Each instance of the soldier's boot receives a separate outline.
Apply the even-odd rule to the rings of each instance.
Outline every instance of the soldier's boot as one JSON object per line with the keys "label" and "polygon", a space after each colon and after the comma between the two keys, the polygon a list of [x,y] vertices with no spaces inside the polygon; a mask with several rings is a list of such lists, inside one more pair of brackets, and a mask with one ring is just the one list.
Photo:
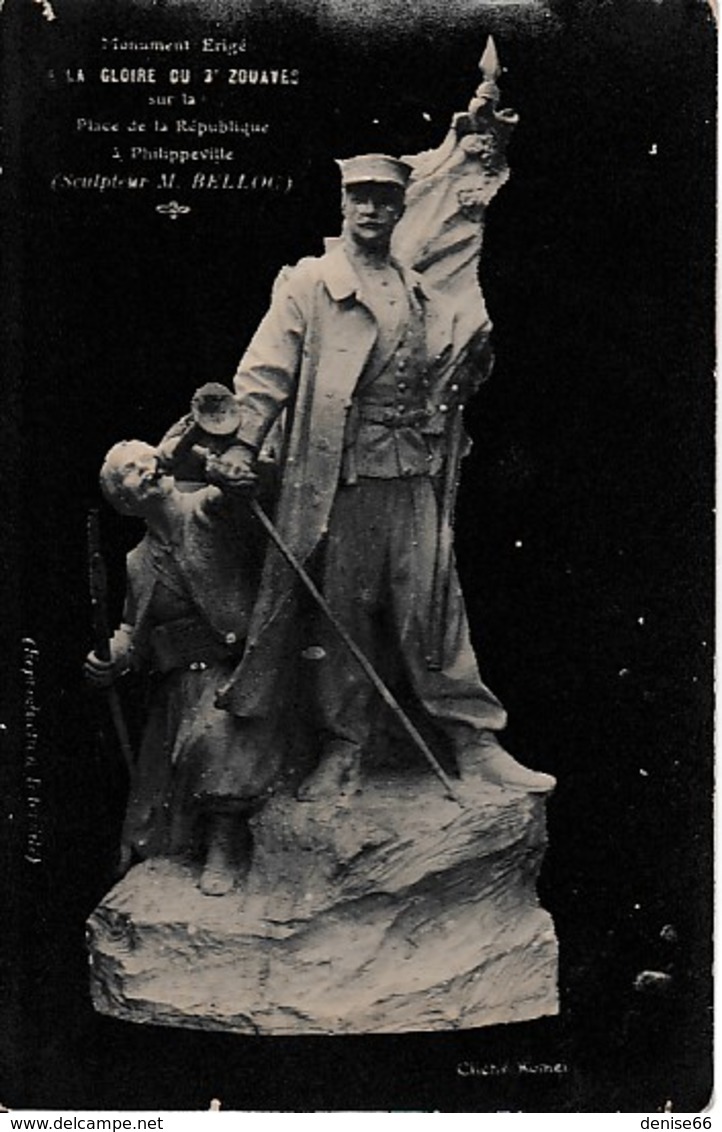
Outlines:
{"label": "soldier's boot", "polygon": [[353,742],[342,740],[333,740],[326,745],[317,768],[300,784],[296,791],[297,800],[308,802],[330,799],[339,796],[350,796],[360,791],[360,774],[361,748]]}
{"label": "soldier's boot", "polygon": [[235,813],[219,813],[210,816],[208,826],[208,841],[206,859],[198,886],[205,895],[214,896],[223,896],[232,890],[239,875],[239,867],[240,817]]}
{"label": "soldier's boot", "polygon": [[455,754],[461,780],[480,779],[501,786],[536,793],[547,793],[552,791],[556,785],[556,779],[548,774],[532,770],[524,766],[511,756],[501,745],[494,732],[489,730],[474,731],[457,741]]}

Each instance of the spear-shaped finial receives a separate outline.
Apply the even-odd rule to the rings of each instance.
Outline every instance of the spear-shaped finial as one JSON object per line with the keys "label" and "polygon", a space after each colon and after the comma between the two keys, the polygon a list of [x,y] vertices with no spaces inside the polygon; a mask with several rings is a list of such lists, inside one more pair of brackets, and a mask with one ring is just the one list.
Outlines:
{"label": "spear-shaped finial", "polygon": [[497,82],[503,73],[494,39],[489,35],[478,65],[481,76],[481,80],[468,104],[467,111],[455,115],[453,122],[454,128],[466,153],[474,152],[480,155],[479,160],[490,175],[497,176],[505,165],[505,151],[511,131],[518,122],[518,115],[511,109],[499,109],[501,94]]}
{"label": "spear-shaped finial", "polygon": [[495,82],[499,77],[501,73],[501,68],[496,48],[493,37],[489,35],[487,42],[479,63],[479,68],[485,81],[490,82]]}
{"label": "spear-shaped finial", "polygon": [[472,119],[473,129],[477,130],[481,127],[485,128],[491,118],[495,113],[499,102],[500,96],[497,80],[501,74],[501,67],[493,37],[489,36],[483,53],[479,62],[479,68],[483,80],[477,88],[468,108]]}

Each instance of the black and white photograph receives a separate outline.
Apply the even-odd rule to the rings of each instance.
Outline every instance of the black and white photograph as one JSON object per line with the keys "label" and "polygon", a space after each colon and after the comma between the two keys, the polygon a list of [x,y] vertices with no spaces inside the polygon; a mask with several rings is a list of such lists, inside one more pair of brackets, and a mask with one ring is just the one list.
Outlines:
{"label": "black and white photograph", "polygon": [[703,1113],[712,1102],[716,121],[717,11],[705,0],[69,0],[6,0],[0,4],[3,382],[0,745],[3,788],[0,1107],[17,1111]]}

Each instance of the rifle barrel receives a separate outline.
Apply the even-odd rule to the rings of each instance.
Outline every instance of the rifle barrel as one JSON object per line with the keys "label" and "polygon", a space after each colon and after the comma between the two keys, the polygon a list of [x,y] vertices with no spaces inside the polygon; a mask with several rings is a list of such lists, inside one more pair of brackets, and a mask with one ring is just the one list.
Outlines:
{"label": "rifle barrel", "polygon": [[[87,525],[89,584],[93,623],[94,652],[100,661],[110,661],[111,657],[109,624],[107,613],[107,575],[104,561],[100,548],[99,516],[97,509],[91,509],[88,514]],[[134,770],[134,760],[128,732],[117,690],[112,686],[105,690],[111,716],[123,758],[130,772]]]}

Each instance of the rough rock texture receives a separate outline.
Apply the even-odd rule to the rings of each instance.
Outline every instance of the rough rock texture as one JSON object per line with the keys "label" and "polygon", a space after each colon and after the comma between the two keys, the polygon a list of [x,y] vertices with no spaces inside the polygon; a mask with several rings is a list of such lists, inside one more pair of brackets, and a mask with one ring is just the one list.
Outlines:
{"label": "rough rock texture", "polygon": [[196,886],[198,869],[175,861],[152,861],[136,867],[107,895],[88,921],[92,995],[97,1010],[131,1021],[262,1034],[357,1033],[470,1028],[557,1013],[557,943],[551,917],[539,906],[534,885],[546,844],[544,799],[480,784],[458,786],[465,807],[443,797],[441,785],[430,775],[398,775],[377,779],[347,803],[304,803],[279,795],[253,820],[254,860],[243,885],[222,898],[203,896]]}

